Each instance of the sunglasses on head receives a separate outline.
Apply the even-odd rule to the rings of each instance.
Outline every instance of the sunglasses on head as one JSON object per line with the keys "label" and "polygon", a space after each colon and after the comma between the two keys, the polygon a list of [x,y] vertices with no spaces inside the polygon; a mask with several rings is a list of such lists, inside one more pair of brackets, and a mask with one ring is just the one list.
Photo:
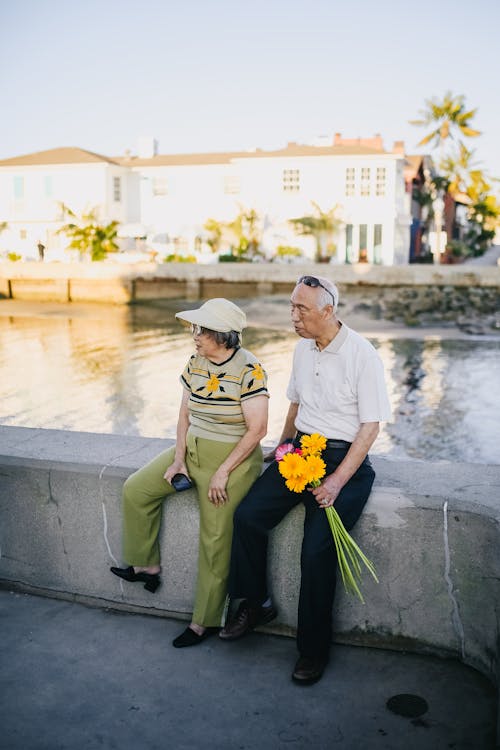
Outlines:
{"label": "sunglasses on head", "polygon": [[307,275],[299,278],[297,282],[297,285],[301,283],[312,288],[320,287],[328,293],[332,297],[333,305],[336,308],[336,301],[334,296],[332,292],[328,288],[323,285],[319,279],[313,276]]}

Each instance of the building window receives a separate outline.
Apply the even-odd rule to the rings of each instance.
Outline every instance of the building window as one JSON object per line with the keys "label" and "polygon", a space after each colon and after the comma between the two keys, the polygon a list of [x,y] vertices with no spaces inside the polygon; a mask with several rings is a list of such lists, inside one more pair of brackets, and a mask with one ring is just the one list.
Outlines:
{"label": "building window", "polygon": [[377,168],[376,173],[376,196],[385,196],[386,186],[386,168]]}
{"label": "building window", "polygon": [[370,196],[370,168],[362,168],[361,171],[360,192],[361,196]]}
{"label": "building window", "polygon": [[355,168],[346,168],[345,179],[345,196],[351,197],[355,195]]}
{"label": "building window", "polygon": [[113,198],[115,202],[120,202],[121,200],[121,178],[119,177],[113,177]]}
{"label": "building window", "polygon": [[48,175],[47,175],[45,176],[44,177],[44,192],[46,197],[51,197],[53,194],[53,181],[52,176]]}
{"label": "building window", "polygon": [[163,177],[154,177],[152,181],[152,191],[154,196],[163,196],[168,194],[168,183],[167,178]]}
{"label": "building window", "polygon": [[373,247],[373,262],[376,264],[380,264],[382,261],[382,224],[374,224]]}
{"label": "building window", "polygon": [[224,177],[224,194],[240,194],[240,180],[239,176],[228,175]]}
{"label": "building window", "polygon": [[358,258],[359,262],[367,262],[368,258],[367,242],[368,228],[367,224],[359,224],[359,251]]}
{"label": "building window", "polygon": [[24,198],[24,177],[20,176],[13,176],[13,190],[15,199],[20,199]]}
{"label": "building window", "polygon": [[345,262],[350,264],[353,250],[353,224],[347,224],[345,228],[346,238],[346,247]]}
{"label": "building window", "polygon": [[300,190],[300,170],[296,169],[284,169],[282,178],[283,180],[283,191],[290,192],[296,192]]}

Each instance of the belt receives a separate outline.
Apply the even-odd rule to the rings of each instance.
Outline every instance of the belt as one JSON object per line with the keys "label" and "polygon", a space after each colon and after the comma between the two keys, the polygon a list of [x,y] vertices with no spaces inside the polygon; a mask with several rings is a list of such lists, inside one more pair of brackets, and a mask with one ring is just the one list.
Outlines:
{"label": "belt", "polygon": [[[329,448],[343,448],[343,449],[351,447],[351,442],[346,441],[338,439],[326,439],[326,447]],[[309,433],[304,433],[300,431],[297,431],[296,440],[300,441],[301,437]]]}

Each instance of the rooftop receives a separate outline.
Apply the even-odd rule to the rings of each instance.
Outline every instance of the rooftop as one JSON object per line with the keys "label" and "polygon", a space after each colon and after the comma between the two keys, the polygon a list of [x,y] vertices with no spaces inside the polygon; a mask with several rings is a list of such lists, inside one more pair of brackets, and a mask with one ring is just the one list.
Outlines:
{"label": "rooftop", "polygon": [[98,154],[77,147],[62,147],[0,160],[0,167],[58,164],[77,164],[103,162],[133,167],[138,166],[142,167],[226,164],[239,159],[334,156],[357,155],[382,155],[390,153],[402,154],[401,149],[402,142],[396,142],[392,151],[385,150],[380,136],[365,138],[344,139],[337,133],[331,145],[311,145],[289,142],[286,147],[272,150],[257,149],[241,151],[177,154],[157,154],[145,157],[130,154],[110,157]]}
{"label": "rooftop", "polygon": [[26,166],[31,165],[87,163],[97,163],[101,162],[116,163],[112,158],[94,153],[77,147],[62,147],[0,160],[0,166]]}

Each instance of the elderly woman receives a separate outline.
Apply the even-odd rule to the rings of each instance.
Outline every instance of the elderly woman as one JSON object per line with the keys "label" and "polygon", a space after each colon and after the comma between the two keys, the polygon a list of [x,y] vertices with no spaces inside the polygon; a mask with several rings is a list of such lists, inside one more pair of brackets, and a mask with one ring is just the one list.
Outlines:
{"label": "elderly woman", "polygon": [[158,539],[163,499],[192,482],[196,488],[199,502],[200,526],[197,586],[192,622],[172,643],[176,648],[196,645],[221,626],[225,604],[234,511],[260,473],[263,459],[260,442],[267,432],[268,397],[266,373],[253,355],[241,347],[241,333],[246,324],[246,314],[229,300],[218,298],[207,301],[198,309],[180,312],[175,316],[191,327],[196,353],[191,356],[180,378],[184,390],[180,406],[176,445],[162,453],[126,480],[123,495],[124,529],[124,558],[130,567],[110,569],[114,574],[128,581],[142,582],[148,591],[154,592],[160,584],[160,555]]}

